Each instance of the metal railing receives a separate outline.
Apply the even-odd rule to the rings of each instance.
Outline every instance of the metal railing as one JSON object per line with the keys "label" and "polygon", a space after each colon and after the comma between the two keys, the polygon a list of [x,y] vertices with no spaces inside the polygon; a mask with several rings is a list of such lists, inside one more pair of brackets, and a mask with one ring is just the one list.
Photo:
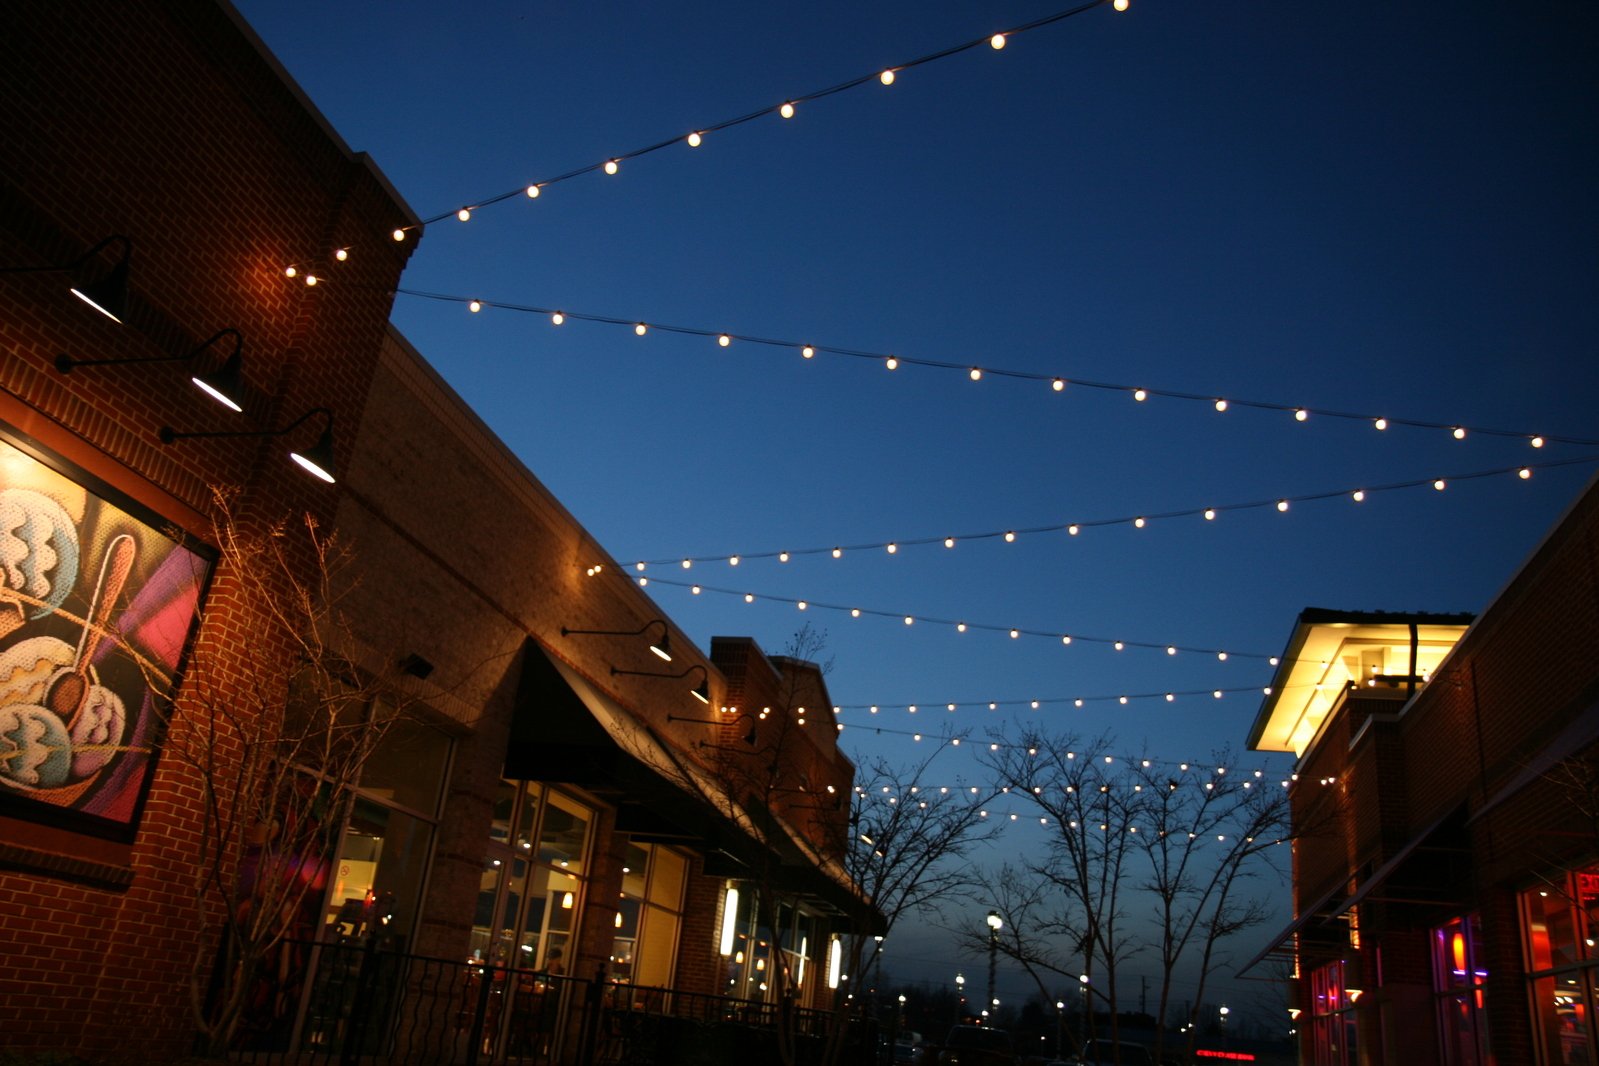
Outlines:
{"label": "metal railing", "polygon": [[[264,980],[231,1056],[235,1061],[272,1066],[622,1066],[673,1066],[703,1063],[778,1061],[779,1030],[791,1039],[798,1066],[821,1062],[833,1017],[829,1012],[614,982],[604,976],[582,979],[514,968],[405,954],[368,943],[291,943],[271,983]],[[849,1054],[843,1061],[871,1061]]]}

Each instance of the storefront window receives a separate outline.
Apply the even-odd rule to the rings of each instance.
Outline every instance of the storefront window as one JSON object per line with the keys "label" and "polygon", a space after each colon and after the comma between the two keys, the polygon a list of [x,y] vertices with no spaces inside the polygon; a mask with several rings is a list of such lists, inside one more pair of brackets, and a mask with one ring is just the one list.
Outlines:
{"label": "storefront window", "polygon": [[1559,881],[1524,892],[1522,898],[1524,940],[1538,1037],[1539,1062],[1549,1065],[1592,1064],[1596,1047],[1594,1027],[1595,991],[1599,954],[1594,945],[1594,926],[1599,914],[1599,866],[1571,872]]}
{"label": "storefront window", "polygon": [[1478,1066],[1488,1061],[1487,1020],[1484,997],[1487,971],[1479,960],[1481,940],[1480,920],[1476,913],[1455,919],[1432,931],[1432,949],[1435,991],[1443,1061],[1461,1066]]}
{"label": "storefront window", "polygon": [[1318,968],[1312,972],[1311,1060],[1315,1066],[1353,1066],[1357,1061],[1356,1025],[1351,990],[1347,987],[1345,961],[1339,960]]}
{"label": "storefront window", "polygon": [[683,856],[666,848],[647,844],[630,843],[628,847],[611,961],[613,976],[618,980],[656,987],[669,987],[672,981],[682,904],[683,886],[687,864]]}
{"label": "storefront window", "polygon": [[470,945],[472,960],[562,974],[569,971],[575,916],[581,911],[593,811],[572,797],[536,783],[502,781],[496,796]]}

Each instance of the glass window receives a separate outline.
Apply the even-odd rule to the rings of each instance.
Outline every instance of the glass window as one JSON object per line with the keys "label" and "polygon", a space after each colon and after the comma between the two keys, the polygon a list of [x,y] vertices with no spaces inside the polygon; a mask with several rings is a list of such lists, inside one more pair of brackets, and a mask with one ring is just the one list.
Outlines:
{"label": "glass window", "polygon": [[1475,913],[1452,920],[1432,931],[1434,982],[1443,1061],[1462,1066],[1477,1066],[1488,1061],[1487,1021],[1484,1000],[1487,971],[1479,960],[1481,940],[1480,918]]}
{"label": "glass window", "polygon": [[1317,1066],[1353,1066],[1358,1061],[1355,1018],[1346,983],[1346,968],[1343,959],[1312,970],[1311,1061]]}
{"label": "glass window", "polygon": [[627,849],[611,959],[613,978],[653,987],[668,987],[672,981],[681,916],[683,885],[687,863],[681,855],[661,846],[632,842]]}
{"label": "glass window", "polygon": [[1596,1046],[1594,1022],[1595,986],[1599,976],[1599,952],[1594,949],[1594,925],[1599,916],[1599,866],[1573,871],[1557,881],[1522,893],[1523,935],[1538,1042],[1539,1062],[1546,1064],[1592,1064]]}
{"label": "glass window", "polygon": [[472,960],[566,974],[576,915],[581,913],[593,811],[571,797],[536,784],[503,780],[497,790],[471,941]]}

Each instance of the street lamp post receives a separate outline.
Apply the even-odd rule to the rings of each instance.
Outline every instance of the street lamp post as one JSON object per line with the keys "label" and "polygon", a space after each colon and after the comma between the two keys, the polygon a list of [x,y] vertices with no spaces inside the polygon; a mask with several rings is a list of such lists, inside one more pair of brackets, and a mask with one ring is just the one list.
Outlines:
{"label": "street lamp post", "polygon": [[1089,1000],[1090,990],[1090,977],[1086,973],[1079,976],[1081,1000],[1080,1035],[1088,1033]]}
{"label": "street lamp post", "polygon": [[955,978],[958,1000],[956,1022],[959,1023],[963,1020],[965,1000],[964,989],[965,979],[963,973],[957,972]]}
{"label": "street lamp post", "polygon": [[[987,1001],[987,1008],[992,1008],[995,1004],[995,983],[998,945],[998,934],[1003,925],[1003,921],[997,911],[991,911],[987,915],[986,921],[990,931],[989,936],[989,959]],[[986,1008],[984,1014],[989,1013]]]}
{"label": "street lamp post", "polygon": [[1220,1033],[1220,1040],[1221,1046],[1224,1050],[1227,1046],[1226,1031],[1226,1026],[1227,1020],[1230,1010],[1226,1005],[1221,1005],[1218,1010]]}
{"label": "street lamp post", "polygon": [[1066,1005],[1063,1000],[1057,1000],[1055,1004],[1057,1011],[1057,1035],[1056,1058],[1063,1059],[1066,1052],[1064,1041],[1064,1010]]}

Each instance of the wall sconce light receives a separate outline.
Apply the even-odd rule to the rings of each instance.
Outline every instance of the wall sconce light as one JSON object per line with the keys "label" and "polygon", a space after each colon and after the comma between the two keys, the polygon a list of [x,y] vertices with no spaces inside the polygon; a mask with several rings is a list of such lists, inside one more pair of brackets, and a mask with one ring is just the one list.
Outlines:
{"label": "wall sconce light", "polygon": [[561,908],[568,910],[573,908],[575,901],[574,893],[570,891],[565,891],[561,900]]}
{"label": "wall sconce light", "polygon": [[[0,273],[71,272],[80,275],[70,289],[72,294],[100,313],[120,324],[126,312],[131,242],[127,237],[119,234],[104,238],[75,261],[58,266],[0,268]],[[121,244],[121,255],[115,265],[103,276],[90,280],[85,268],[97,255],[113,243]]]}
{"label": "wall sconce light", "polygon": [[662,631],[660,637],[650,643],[649,650],[659,658],[666,662],[672,661],[669,639],[669,627],[664,619],[653,619],[637,630],[609,630],[573,629],[563,626],[560,631],[563,637],[574,635],[600,635],[633,636],[642,635],[654,626],[659,625]]}
{"label": "wall sconce light", "polygon": [[333,414],[327,407],[316,407],[308,411],[290,424],[279,430],[204,432],[180,432],[164,425],[158,432],[158,438],[164,445],[184,439],[247,437],[273,437],[286,435],[314,416],[320,414],[326,418],[326,426],[315,444],[310,449],[290,451],[290,458],[311,474],[330,484],[335,483],[332,438]]}
{"label": "wall sconce light", "polygon": [[645,671],[638,671],[622,669],[611,667],[610,672],[612,676],[622,675],[681,679],[687,677],[696,670],[700,671],[704,676],[700,683],[690,690],[695,699],[703,704],[710,705],[710,698],[708,684],[708,671],[705,667],[695,663],[682,673],[674,674],[667,674]]}
{"label": "wall sconce light", "polygon": [[842,943],[836,934],[830,937],[828,949],[828,960],[827,983],[829,989],[835,990],[839,987],[842,977]]}
{"label": "wall sconce light", "polygon": [[184,355],[101,359],[76,359],[64,354],[58,356],[55,362],[56,369],[63,374],[70,373],[75,367],[186,361],[195,360],[223,338],[230,338],[233,343],[232,351],[218,369],[210,374],[195,374],[190,378],[195,385],[214,399],[236,412],[241,412],[244,390],[242,374],[242,336],[236,329],[224,328]]}
{"label": "wall sconce light", "polygon": [[[757,742],[756,720],[752,715],[741,713],[731,720],[735,724],[742,721],[749,723],[748,729],[742,734],[741,738],[745,744],[754,747]],[[708,720],[674,715],[669,713],[666,717],[668,721],[686,722],[704,725],[719,725],[728,724],[729,720],[726,716]],[[707,699],[700,696],[696,689],[696,698]]]}
{"label": "wall sconce light", "polygon": [[725,889],[719,943],[719,952],[724,958],[733,954],[739,901],[739,888],[730,885]]}

